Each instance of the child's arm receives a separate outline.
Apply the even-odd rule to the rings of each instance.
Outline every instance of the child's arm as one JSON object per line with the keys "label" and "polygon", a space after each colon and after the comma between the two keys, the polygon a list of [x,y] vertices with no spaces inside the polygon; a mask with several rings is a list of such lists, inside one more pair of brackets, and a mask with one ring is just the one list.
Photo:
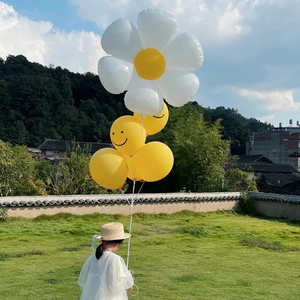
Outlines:
{"label": "child's arm", "polygon": [[110,290],[119,293],[131,288],[134,284],[134,280],[131,274],[128,270],[123,259],[117,255],[112,259],[110,267],[108,269],[108,275],[107,273],[108,279],[108,283]]}

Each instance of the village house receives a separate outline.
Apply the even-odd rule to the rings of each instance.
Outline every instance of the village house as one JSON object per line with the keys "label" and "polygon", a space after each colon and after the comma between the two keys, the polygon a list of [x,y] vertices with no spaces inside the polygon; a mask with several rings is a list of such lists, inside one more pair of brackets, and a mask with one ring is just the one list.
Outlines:
{"label": "village house", "polygon": [[76,142],[60,140],[55,140],[47,139],[37,148],[41,151],[40,154],[42,158],[46,158],[50,160],[59,159],[67,159],[67,150],[68,148],[72,148],[72,144],[79,145],[80,148],[83,149],[86,147],[88,148],[91,154],[93,154],[99,150],[103,148],[112,148],[112,144],[106,143],[102,143],[80,142]]}
{"label": "village house", "polygon": [[237,163],[239,168],[244,171],[248,173],[250,178],[256,182],[259,193],[260,192],[282,194],[300,195],[300,178],[296,169],[288,164],[277,164],[268,158],[263,155],[240,155]]}

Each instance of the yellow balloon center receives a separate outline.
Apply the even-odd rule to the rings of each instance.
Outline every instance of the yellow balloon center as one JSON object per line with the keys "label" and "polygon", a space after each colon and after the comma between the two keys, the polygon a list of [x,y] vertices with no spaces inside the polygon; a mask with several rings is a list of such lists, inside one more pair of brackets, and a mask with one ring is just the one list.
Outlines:
{"label": "yellow balloon center", "polygon": [[149,80],[154,80],[158,78],[163,74],[165,70],[166,62],[164,57],[160,52],[155,49],[151,48],[146,48],[148,49],[142,50],[136,55],[134,62],[135,67],[139,76],[142,78]]}

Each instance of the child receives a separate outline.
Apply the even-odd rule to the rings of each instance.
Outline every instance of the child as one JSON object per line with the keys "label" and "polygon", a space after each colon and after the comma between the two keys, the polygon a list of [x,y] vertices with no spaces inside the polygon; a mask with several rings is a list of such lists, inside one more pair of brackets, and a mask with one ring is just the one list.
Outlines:
{"label": "child", "polygon": [[101,228],[101,236],[95,235],[93,236],[92,250],[94,251],[97,239],[102,239],[102,244],[97,247],[96,252],[87,259],[80,273],[78,283],[82,291],[80,300],[124,300],[128,299],[126,291],[128,288],[130,293],[134,282],[132,275],[128,270],[123,259],[114,253],[119,247],[123,240],[130,237],[129,233],[124,233],[124,229],[123,224],[115,222],[104,224]]}

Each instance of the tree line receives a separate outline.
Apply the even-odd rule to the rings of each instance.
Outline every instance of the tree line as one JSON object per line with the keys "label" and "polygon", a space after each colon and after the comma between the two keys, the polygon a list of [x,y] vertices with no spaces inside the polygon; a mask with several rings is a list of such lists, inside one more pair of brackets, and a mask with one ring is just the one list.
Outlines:
{"label": "tree line", "polygon": [[122,102],[122,95],[110,95],[102,86],[98,77],[90,73],[83,74],[73,73],[60,67],[52,68],[29,62],[23,55],[17,56],[8,56],[6,60],[0,59],[0,139],[14,144],[35,147],[39,146],[45,139],[72,140],[88,142],[109,142],[109,129],[113,121],[121,115],[129,114]]}
{"label": "tree line", "polygon": [[[8,56],[6,60],[0,59],[0,138],[1,142],[0,163],[1,172],[0,181],[0,195],[25,195],[99,193],[109,192],[94,184],[89,174],[88,167],[90,156],[88,152],[79,152],[75,149],[69,151],[69,159],[56,165],[28,154],[25,146],[37,147],[46,139],[51,139],[90,142],[110,142],[109,133],[112,123],[120,116],[132,113],[127,110],[123,102],[124,95],[112,95],[103,88],[98,77],[91,73],[82,74],[74,73],[60,67],[52,68],[29,62],[24,56]],[[215,109],[203,108],[194,101],[180,108],[169,107],[170,115],[167,125],[161,132],[148,138],[147,142],[153,139],[167,144],[173,152],[175,161],[172,171],[166,178],[157,182],[144,184],[142,192],[169,192],[190,191],[194,192],[215,191],[255,190],[255,184],[242,172],[237,168],[232,154],[244,154],[245,143],[253,132],[267,130],[271,126],[253,119],[246,119],[234,109],[219,107]],[[126,186],[130,192],[133,183],[129,180]]]}
{"label": "tree line", "polygon": [[[149,183],[139,182],[139,187],[143,186],[142,192],[156,193],[161,192],[209,192],[232,191],[256,191],[256,183],[249,178],[247,173],[243,172],[237,168],[235,156],[231,155],[228,141],[221,138],[221,129],[220,120],[210,124],[205,122],[201,108],[190,103],[180,108],[170,108],[170,115],[168,126],[157,134],[149,137],[148,141],[155,140],[160,140],[169,146],[174,154],[175,162],[170,174],[160,181]],[[96,194],[118,192],[116,191],[109,191],[101,187],[94,182],[89,171],[89,163],[91,158],[90,149],[81,149],[74,141],[72,147],[67,151],[68,159],[55,164],[38,156],[32,156],[24,145],[13,145],[8,142],[0,141],[0,196],[35,195]],[[123,188],[124,192],[132,192],[133,182],[129,179]]]}
{"label": "tree line", "polygon": [[[112,124],[119,116],[133,113],[128,111],[123,102],[124,94],[112,95],[104,89],[98,77],[91,73],[80,74],[71,72],[60,67],[53,68],[30,62],[22,55],[15,56],[9,55],[6,60],[0,59],[0,139],[15,145],[26,145],[32,147],[38,147],[46,139],[71,140],[86,142],[110,142],[109,131]],[[215,122],[217,119],[221,119],[221,130],[222,138],[230,141],[232,154],[244,154],[246,141],[253,132],[268,130],[272,125],[260,122],[253,118],[248,119],[239,114],[237,110],[223,107],[219,107],[215,109],[202,108],[204,120],[209,123]]]}

